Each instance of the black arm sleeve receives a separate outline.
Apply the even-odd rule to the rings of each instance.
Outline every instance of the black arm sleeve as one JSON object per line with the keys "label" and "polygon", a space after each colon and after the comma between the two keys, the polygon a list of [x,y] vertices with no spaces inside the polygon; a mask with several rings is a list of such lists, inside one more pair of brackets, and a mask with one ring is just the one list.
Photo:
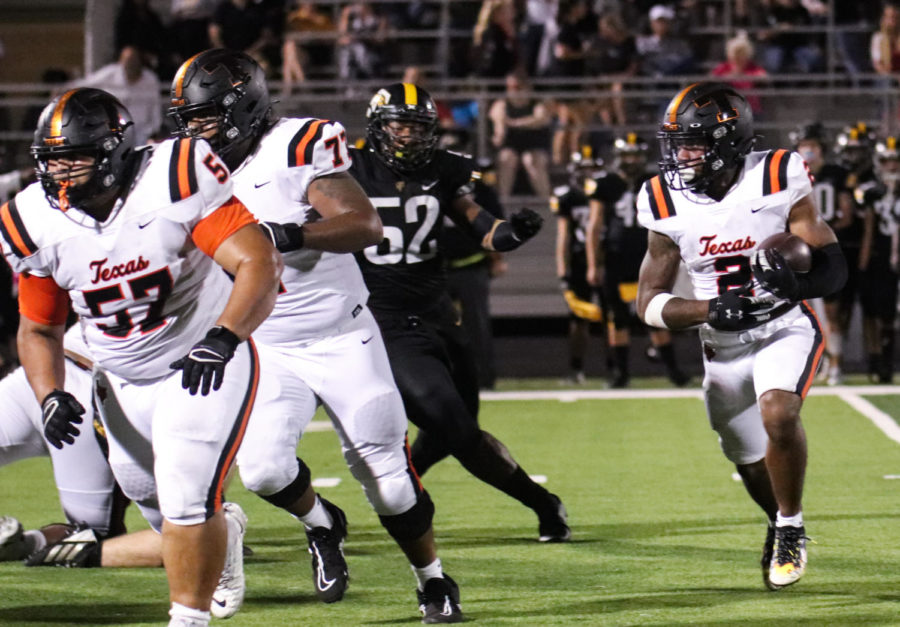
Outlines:
{"label": "black arm sleeve", "polygon": [[497,219],[482,208],[475,219],[471,222],[471,226],[480,241],[482,247],[487,250],[502,252],[510,251],[518,247],[523,243],[514,233],[509,221]]}
{"label": "black arm sleeve", "polygon": [[809,272],[804,274],[797,274],[800,299],[822,297],[835,293],[843,287],[848,277],[848,271],[846,261],[838,243],[833,243],[812,250],[812,266]]}

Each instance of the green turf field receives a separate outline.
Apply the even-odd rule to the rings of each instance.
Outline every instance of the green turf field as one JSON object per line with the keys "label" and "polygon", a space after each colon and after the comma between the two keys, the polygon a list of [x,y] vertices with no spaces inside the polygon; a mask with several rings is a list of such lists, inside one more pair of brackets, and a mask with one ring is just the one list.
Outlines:
{"label": "green turf field", "polygon": [[[435,528],[444,567],[460,583],[463,609],[471,621],[486,625],[770,625],[899,624],[900,616],[900,481],[884,477],[900,476],[900,445],[837,396],[810,396],[804,411],[810,458],[804,511],[811,538],[808,575],[792,588],[774,594],[763,587],[758,564],[765,519],[746,496],[707,425],[699,398],[644,398],[613,400],[494,400],[483,403],[482,425],[505,442],[530,474],[547,476],[547,488],[561,495],[569,510],[574,541],[563,545],[539,545],[535,517],[517,503],[470,478],[453,459],[441,463],[423,478],[437,506]],[[341,478],[338,486],[319,490],[346,510],[351,524],[346,550],[352,578],[344,601],[328,607],[315,600],[303,533],[291,518],[235,485],[228,496],[241,503],[251,518],[247,541],[256,553],[245,562],[248,590],[244,607],[228,626],[418,624],[413,576],[344,467],[333,431],[307,433],[300,450],[316,477]],[[167,585],[162,569],[106,570],[27,569],[18,564],[0,564],[0,625],[161,625],[167,620]],[[0,469],[0,513],[17,515],[29,527],[61,518],[46,459],[22,462]],[[899,415],[900,396],[874,396],[868,399],[885,413]],[[142,525],[134,510],[129,519],[134,529]]]}

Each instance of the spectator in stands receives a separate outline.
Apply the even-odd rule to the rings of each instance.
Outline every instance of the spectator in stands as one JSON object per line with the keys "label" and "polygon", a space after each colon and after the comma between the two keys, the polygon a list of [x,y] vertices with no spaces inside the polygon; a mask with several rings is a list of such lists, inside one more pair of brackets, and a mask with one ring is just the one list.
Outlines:
{"label": "spectator in stands", "polygon": [[523,21],[520,31],[520,40],[523,68],[530,77],[545,73],[551,63],[550,46],[543,45],[546,36],[552,32],[555,22],[558,0],[526,0]]}
{"label": "spectator in stands", "polygon": [[209,37],[209,27],[215,6],[214,0],[172,0],[171,7],[171,21],[169,27],[173,51],[178,60],[178,65],[195,54],[211,47]]}
{"label": "spectator in stands", "polygon": [[338,26],[337,55],[339,78],[344,79],[361,79],[376,78],[382,75],[383,52],[382,47],[388,28],[388,23],[385,17],[377,13],[368,2],[358,2],[347,5],[342,9]]}
{"label": "spectator in stands", "polygon": [[[714,76],[719,77],[725,82],[746,94],[753,91],[759,80],[767,75],[765,69],[754,61],[754,47],[745,31],[740,31],[737,35],[726,42],[726,60],[715,66],[710,73]],[[760,97],[747,94],[746,98],[756,116],[760,114],[762,109]]]}
{"label": "spectator in stands", "polygon": [[762,64],[769,74],[777,74],[785,72],[808,73],[823,71],[823,55],[816,36],[796,31],[796,27],[804,27],[813,25],[813,17],[801,0],[762,0],[764,24],[768,27],[756,35],[763,44],[761,52]]}
{"label": "spectator in stands", "polygon": [[149,4],[149,0],[123,0],[115,20],[114,31],[115,51],[118,56],[124,48],[129,47],[139,50],[145,55],[144,64],[156,71],[160,79],[170,80],[174,72],[175,66],[171,51],[169,32],[158,15]]}
{"label": "spectator in stands", "polygon": [[[598,21],[598,33],[590,45],[587,58],[587,75],[605,78],[619,77],[624,78],[634,76],[639,69],[639,60],[635,39],[619,13],[610,12],[602,14]],[[622,96],[623,86],[622,82],[613,82],[609,87],[611,94],[608,98],[597,99],[595,105],[602,121],[605,125],[624,126],[627,122],[624,103]]]}
{"label": "spectator in stands", "polygon": [[872,64],[876,72],[883,75],[891,75],[900,72],[900,6],[893,3],[886,3],[883,8],[878,30],[872,35],[870,51]]}
{"label": "spectator in stands", "polygon": [[695,68],[695,59],[693,51],[686,40],[674,34],[672,28],[675,13],[673,9],[666,5],[657,4],[651,8],[649,14],[651,35],[638,37],[636,44],[640,59],[642,73],[649,76],[664,77],[691,73]]}
{"label": "spectator in stands", "polygon": [[335,24],[329,16],[317,8],[315,2],[299,2],[296,6],[288,11],[285,23],[285,33],[282,50],[282,73],[284,94],[289,96],[293,83],[303,83],[307,78],[305,68],[308,64],[321,66],[329,64],[332,59],[333,44],[315,38],[309,43],[304,43],[304,36],[308,34],[315,36],[336,32]]}
{"label": "spectator in stands", "polygon": [[135,47],[127,46],[120,53],[118,61],[102,67],[82,79],[72,82],[71,87],[93,87],[100,88],[114,95],[131,112],[135,125],[135,140],[137,145],[145,144],[152,135],[158,130],[162,123],[162,108],[163,104],[158,76],[144,65],[142,53]]}
{"label": "spectator in stands", "polygon": [[513,72],[521,60],[515,21],[516,15],[513,0],[484,0],[473,35],[473,44],[472,63],[475,74],[482,77],[499,78]]}
{"label": "spectator in stands", "polygon": [[548,201],[550,194],[550,182],[548,172],[551,116],[547,106],[530,94],[530,87],[523,72],[516,72],[506,76],[506,95],[492,103],[488,116],[493,125],[492,142],[498,150],[498,190],[502,202],[506,202],[511,195],[520,162],[527,174],[533,191],[542,201]]}
{"label": "spectator in stands", "polygon": [[[569,78],[583,78],[585,74],[585,60],[591,37],[596,27],[596,21],[586,0],[560,0],[557,16],[558,29],[553,47],[553,62],[550,75],[554,77]],[[558,101],[556,106],[557,126],[553,136],[552,147],[553,163],[563,165],[567,163],[569,154],[578,150],[582,134],[589,114],[587,104],[581,99],[563,99]],[[558,86],[565,90],[577,89],[578,85],[574,83],[563,83]]]}
{"label": "spectator in stands", "polygon": [[213,47],[243,51],[255,59],[265,70],[268,76],[281,66],[281,34],[283,26],[283,3],[279,0],[221,0],[216,6],[209,27],[209,39]]}
{"label": "spectator in stands", "polygon": [[854,83],[858,85],[858,75],[873,72],[869,50],[870,36],[868,32],[862,32],[853,27],[863,26],[869,29],[878,22],[878,15],[875,3],[857,2],[835,2],[834,7],[834,21],[836,26],[835,39],[835,48],[841,61]]}

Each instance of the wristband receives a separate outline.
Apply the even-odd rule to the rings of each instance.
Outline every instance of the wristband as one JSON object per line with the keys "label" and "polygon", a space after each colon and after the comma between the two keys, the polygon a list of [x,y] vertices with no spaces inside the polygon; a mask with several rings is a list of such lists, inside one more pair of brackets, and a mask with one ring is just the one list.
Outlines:
{"label": "wristband", "polygon": [[669,328],[663,319],[662,313],[665,306],[671,299],[675,298],[675,295],[665,292],[661,292],[654,296],[648,304],[645,310],[643,318],[646,324],[653,327],[666,329]]}

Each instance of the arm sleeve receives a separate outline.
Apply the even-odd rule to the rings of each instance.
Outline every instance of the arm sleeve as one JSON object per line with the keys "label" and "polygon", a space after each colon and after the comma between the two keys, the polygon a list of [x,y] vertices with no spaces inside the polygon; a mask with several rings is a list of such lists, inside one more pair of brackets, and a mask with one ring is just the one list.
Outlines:
{"label": "arm sleeve", "polygon": [[69,313],[69,303],[68,294],[58,286],[52,277],[42,278],[24,274],[19,279],[19,309],[21,314],[27,318],[37,323],[52,326],[64,324]]}
{"label": "arm sleeve", "polygon": [[233,197],[197,223],[192,232],[192,238],[197,247],[209,256],[213,257],[218,247],[229,237],[240,229],[249,224],[256,224],[256,219],[244,205],[241,201]]}
{"label": "arm sleeve", "polygon": [[800,295],[802,299],[829,296],[842,288],[847,280],[848,272],[846,261],[839,243],[832,243],[812,251],[812,267],[808,273],[797,275],[799,286]]}

